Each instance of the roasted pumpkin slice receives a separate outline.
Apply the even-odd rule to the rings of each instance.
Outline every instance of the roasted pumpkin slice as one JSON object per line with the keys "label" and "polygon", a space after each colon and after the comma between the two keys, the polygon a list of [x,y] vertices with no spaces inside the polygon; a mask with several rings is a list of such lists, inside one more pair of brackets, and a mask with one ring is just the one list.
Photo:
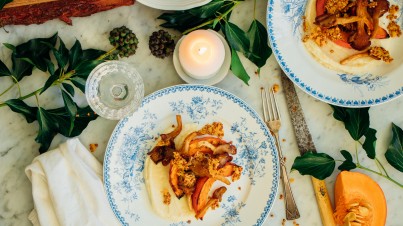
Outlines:
{"label": "roasted pumpkin slice", "polygon": [[379,185],[367,175],[361,173],[355,172],[342,171],[337,177],[335,184],[335,210],[334,217],[337,225],[347,225],[378,226],[385,225],[387,210],[386,200],[383,192]]}
{"label": "roasted pumpkin slice", "polygon": [[178,199],[182,198],[183,194],[184,196],[184,192],[183,190],[179,188],[179,184],[178,173],[179,169],[177,165],[173,164],[170,164],[169,177],[169,182],[174,193]]}

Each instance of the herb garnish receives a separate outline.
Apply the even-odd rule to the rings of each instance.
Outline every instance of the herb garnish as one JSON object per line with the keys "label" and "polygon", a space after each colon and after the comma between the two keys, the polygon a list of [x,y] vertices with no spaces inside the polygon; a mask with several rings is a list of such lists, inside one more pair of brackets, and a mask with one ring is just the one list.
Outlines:
{"label": "herb garnish", "polygon": [[[185,34],[198,29],[212,29],[218,31],[222,31],[230,47],[232,55],[231,64],[231,69],[233,73],[245,83],[248,84],[250,77],[247,73],[238,55],[238,51],[241,53],[258,67],[257,71],[259,75],[260,70],[266,63],[272,52],[271,48],[268,45],[267,31],[263,24],[258,21],[253,13],[253,20],[247,32],[244,31],[235,24],[230,21],[231,14],[235,7],[245,0],[214,0],[203,6],[187,10],[164,13],[157,18],[167,21],[161,25],[162,27],[175,29]],[[256,0],[254,0],[254,13],[256,10]]]}
{"label": "herb garnish", "polygon": [[[324,179],[331,175],[335,168],[336,162],[337,161],[343,162],[337,169],[348,171],[357,168],[376,174],[387,179],[402,188],[403,188],[403,184],[391,178],[384,167],[376,156],[376,130],[370,127],[369,108],[347,108],[332,106],[334,112],[333,114],[334,118],[344,123],[346,129],[357,144],[355,151],[355,163],[352,154],[346,150],[341,150],[340,152],[344,158],[344,160],[336,160],[330,156],[324,153],[315,153],[309,152],[295,159],[292,169],[297,170],[303,175],[310,175],[320,179]],[[392,132],[393,136],[389,146],[385,154],[386,159],[389,164],[399,171],[403,173],[403,130],[396,125],[392,123]],[[358,156],[358,149],[359,145],[364,150],[369,158],[374,160],[378,170],[374,170],[364,166],[360,162]]]}

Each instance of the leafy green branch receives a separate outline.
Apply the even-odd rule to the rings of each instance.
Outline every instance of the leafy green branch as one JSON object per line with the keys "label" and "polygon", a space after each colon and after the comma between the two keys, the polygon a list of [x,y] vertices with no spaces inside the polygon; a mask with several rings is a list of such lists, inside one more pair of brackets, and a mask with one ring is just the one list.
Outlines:
{"label": "leafy green branch", "polygon": [[[346,150],[339,151],[344,158],[344,160],[336,160],[332,157],[324,153],[317,153],[309,152],[301,156],[296,158],[291,169],[297,170],[303,175],[310,175],[320,179],[324,179],[330,176],[333,172],[337,161],[341,162],[338,168],[340,170],[347,170],[347,171],[358,168],[378,175],[396,184],[401,188],[403,188],[403,184],[390,177],[385,168],[376,156],[376,130],[370,127],[369,108],[357,108],[357,109],[332,106],[334,112],[333,114],[334,118],[344,123],[344,126],[356,143],[355,148],[355,162],[352,154]],[[389,164],[400,172],[403,172],[403,130],[396,125],[392,123],[392,139],[387,150],[386,149],[385,157]],[[378,169],[376,170],[371,169],[361,164],[358,156],[359,146],[365,151],[368,158],[373,159]]]}
{"label": "leafy green branch", "polygon": [[[268,45],[267,31],[264,25],[255,18],[255,12],[253,15],[253,20],[248,30],[249,31],[243,31],[239,26],[229,21],[233,10],[244,1],[242,0],[214,0],[203,6],[187,10],[164,13],[157,18],[166,21],[160,26],[175,29],[185,34],[198,29],[211,29],[222,32],[231,49],[231,69],[233,73],[245,83],[248,84],[250,77],[246,71],[239,57],[238,52],[242,53],[244,56],[257,66],[257,72],[260,72],[260,68],[264,66],[272,53],[271,49]],[[254,0],[254,12],[256,9],[256,0]]]}
{"label": "leafy green branch", "polygon": [[[73,137],[79,135],[86,127],[90,121],[96,119],[97,115],[88,107],[81,108],[74,102],[73,98],[77,89],[84,93],[86,80],[92,69],[105,60],[105,58],[112,54],[115,48],[108,52],[102,50],[90,49],[83,50],[78,39],[70,49],[67,49],[62,39],[56,34],[48,38],[40,38],[32,39],[22,44],[16,46],[6,43],[3,44],[12,51],[11,55],[12,67],[9,69],[0,59],[0,77],[9,77],[14,81],[12,85],[1,92],[0,97],[10,91],[13,87],[17,86],[19,90],[19,96],[0,103],[0,107],[8,106],[11,110],[24,116],[28,123],[38,121],[39,125],[38,135],[35,139],[41,146],[39,152],[45,152],[49,147],[51,142],[55,135],[59,133],[67,137]],[[23,95],[19,88],[19,84],[24,77],[30,76],[35,68],[48,73],[49,77],[43,86],[30,93]],[[39,100],[39,96],[51,87],[58,87],[60,92],[65,106],[55,109],[44,109]],[[30,106],[25,103],[24,100],[34,96],[36,97],[36,106]],[[51,59],[51,53],[56,61],[54,63]]]}

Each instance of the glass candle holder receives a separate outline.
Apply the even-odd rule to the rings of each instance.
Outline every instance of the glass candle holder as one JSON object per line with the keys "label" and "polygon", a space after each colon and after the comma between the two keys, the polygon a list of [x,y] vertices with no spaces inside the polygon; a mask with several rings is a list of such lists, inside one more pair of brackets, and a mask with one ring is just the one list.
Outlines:
{"label": "glass candle holder", "polygon": [[142,78],[135,68],[127,63],[119,61],[108,61],[99,65],[92,70],[86,82],[86,98],[89,105],[99,116],[113,120],[119,120],[132,113],[138,109],[144,96],[144,84]]}

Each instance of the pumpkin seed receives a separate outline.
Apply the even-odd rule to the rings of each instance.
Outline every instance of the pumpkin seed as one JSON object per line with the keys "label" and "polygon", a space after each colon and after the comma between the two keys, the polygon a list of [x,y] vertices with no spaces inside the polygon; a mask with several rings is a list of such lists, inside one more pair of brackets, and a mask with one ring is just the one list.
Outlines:
{"label": "pumpkin seed", "polygon": [[369,209],[363,206],[359,206],[358,209],[359,212],[361,216],[368,216],[369,214]]}
{"label": "pumpkin seed", "polygon": [[343,221],[344,220],[345,223],[347,221],[348,222],[356,220],[356,214],[352,212],[350,212],[344,217]]}

